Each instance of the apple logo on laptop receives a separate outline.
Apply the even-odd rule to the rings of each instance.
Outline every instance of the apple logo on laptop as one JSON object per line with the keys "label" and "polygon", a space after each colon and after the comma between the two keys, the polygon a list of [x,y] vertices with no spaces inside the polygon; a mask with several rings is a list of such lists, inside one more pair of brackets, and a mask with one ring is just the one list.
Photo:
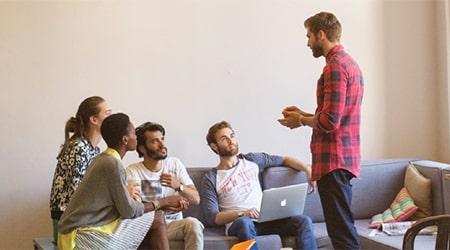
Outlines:
{"label": "apple logo on laptop", "polygon": [[286,199],[283,199],[280,204],[282,207],[286,206],[287,202]]}

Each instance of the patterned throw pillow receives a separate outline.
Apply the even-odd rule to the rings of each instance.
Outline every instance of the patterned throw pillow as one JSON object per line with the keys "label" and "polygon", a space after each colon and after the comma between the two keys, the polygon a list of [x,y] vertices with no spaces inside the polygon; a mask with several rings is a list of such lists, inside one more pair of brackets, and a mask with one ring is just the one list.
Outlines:
{"label": "patterned throw pillow", "polygon": [[388,209],[387,209],[382,213],[374,215],[371,219],[369,228],[376,228],[382,223],[398,222],[403,221],[407,219],[418,210],[418,207],[415,205],[413,200],[405,187],[403,187],[398,194]]}

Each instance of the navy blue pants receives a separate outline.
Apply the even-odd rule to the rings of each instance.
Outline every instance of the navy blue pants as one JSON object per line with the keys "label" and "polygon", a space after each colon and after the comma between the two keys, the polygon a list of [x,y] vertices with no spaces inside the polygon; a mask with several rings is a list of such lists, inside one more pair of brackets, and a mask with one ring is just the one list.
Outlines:
{"label": "navy blue pants", "polygon": [[[281,236],[286,236],[288,235],[296,237],[297,245],[298,249],[315,250],[317,247],[314,235],[312,222],[309,217],[303,215],[299,215],[284,219],[260,223],[253,222],[249,217],[244,216],[235,220],[228,230],[228,235],[237,236],[240,242],[255,238],[257,235],[278,234]],[[257,243],[252,246],[251,250],[258,250],[259,248]]]}
{"label": "navy blue pants", "polygon": [[345,249],[356,250],[361,248],[358,234],[354,224],[354,217],[351,209],[352,199],[352,187],[350,180],[355,176],[351,173],[342,169],[337,169],[323,176],[317,183],[317,185],[325,219],[328,234],[332,241],[334,249]]}

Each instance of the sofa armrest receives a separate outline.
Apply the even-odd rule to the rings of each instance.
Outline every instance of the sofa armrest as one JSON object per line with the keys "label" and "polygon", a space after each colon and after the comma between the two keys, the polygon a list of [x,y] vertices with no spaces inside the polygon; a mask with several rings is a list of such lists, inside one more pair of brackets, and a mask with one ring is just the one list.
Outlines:
{"label": "sofa armrest", "polygon": [[433,215],[450,214],[450,176],[446,177],[450,174],[450,164],[427,160],[417,160],[412,162],[417,169],[421,172],[421,174],[430,179],[431,179],[432,187],[431,186],[432,191]]}

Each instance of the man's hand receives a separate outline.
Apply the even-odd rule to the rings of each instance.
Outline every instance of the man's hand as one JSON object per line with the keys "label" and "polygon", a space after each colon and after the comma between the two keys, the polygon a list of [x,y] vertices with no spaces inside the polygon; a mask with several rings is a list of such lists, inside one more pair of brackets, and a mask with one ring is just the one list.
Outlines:
{"label": "man's hand", "polygon": [[[303,119],[303,117],[311,117],[315,115],[308,113],[307,113],[295,106],[289,106],[285,108],[282,111],[283,118],[277,120],[280,124],[289,128],[292,129],[300,127],[306,125],[305,121],[301,119]],[[311,126],[310,123],[309,126]]]}
{"label": "man's hand", "polygon": [[252,219],[257,219],[259,217],[260,213],[259,213],[258,209],[254,208],[250,208],[252,209],[249,209],[243,212],[243,216],[246,216]]}
{"label": "man's hand", "polygon": [[171,174],[169,173],[162,173],[160,177],[160,182],[162,186],[170,187],[175,190],[177,190],[180,186],[180,181]]}
{"label": "man's hand", "polygon": [[159,199],[159,201],[161,205],[161,209],[166,210],[178,212],[186,209],[189,207],[189,203],[187,199],[182,196],[178,195],[173,195],[169,196]]}
{"label": "man's hand", "polygon": [[277,120],[282,125],[291,129],[297,128],[301,126],[300,121],[303,111],[301,111],[298,107],[294,106],[291,106],[284,108],[282,112],[283,118]]}
{"label": "man's hand", "polygon": [[127,184],[127,189],[132,199],[139,202],[142,202],[142,200],[140,196],[141,192],[141,188],[139,183],[135,182],[134,182]]}

